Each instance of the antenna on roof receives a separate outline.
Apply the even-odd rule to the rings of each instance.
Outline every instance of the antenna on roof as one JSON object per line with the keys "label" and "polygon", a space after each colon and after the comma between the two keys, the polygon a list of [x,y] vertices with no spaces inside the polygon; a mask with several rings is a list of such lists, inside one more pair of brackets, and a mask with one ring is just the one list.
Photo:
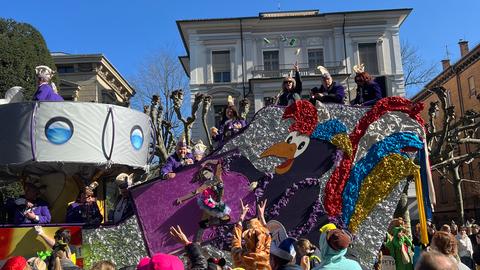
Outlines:
{"label": "antenna on roof", "polygon": [[281,5],[280,0],[277,0],[277,8],[279,12],[281,9]]}
{"label": "antenna on roof", "polygon": [[446,49],[446,59],[450,59],[450,54],[448,49],[448,45],[445,45]]}

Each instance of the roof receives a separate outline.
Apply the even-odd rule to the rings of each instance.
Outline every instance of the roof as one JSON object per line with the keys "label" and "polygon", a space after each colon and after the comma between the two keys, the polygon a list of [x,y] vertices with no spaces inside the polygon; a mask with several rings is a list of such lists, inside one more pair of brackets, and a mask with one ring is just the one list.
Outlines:
{"label": "roof", "polygon": [[[240,17],[222,18],[199,19],[179,20],[176,21],[188,58],[189,56],[189,49],[186,36],[184,31],[187,25],[199,26],[198,22],[207,23],[214,22],[216,23],[221,22],[248,21],[261,22],[259,21],[285,20],[303,18],[318,18],[330,16],[345,15],[379,14],[394,13],[400,13],[398,24],[400,26],[413,9],[409,8],[404,8],[402,9],[372,10],[350,11],[339,12],[323,13],[319,13],[318,10],[283,11],[281,12],[265,12],[259,13],[259,16]],[[284,16],[269,16],[265,18],[264,14],[289,14]]]}
{"label": "roof", "polygon": [[136,92],[134,88],[121,74],[115,67],[106,57],[106,56],[100,53],[94,54],[70,54],[62,52],[53,52],[51,54],[54,60],[55,64],[83,63],[96,61],[97,62],[103,62],[113,73],[117,75],[117,78],[129,88],[131,89],[132,96],[134,96]]}
{"label": "roof", "polygon": [[424,88],[411,98],[412,101],[419,101],[424,99],[433,94],[429,91],[429,87],[430,88],[441,85],[448,80],[457,73],[460,72],[468,67],[473,63],[480,59],[480,42],[472,49],[463,57],[462,57],[456,62],[449,67],[451,68],[444,69],[434,78],[426,84]]}

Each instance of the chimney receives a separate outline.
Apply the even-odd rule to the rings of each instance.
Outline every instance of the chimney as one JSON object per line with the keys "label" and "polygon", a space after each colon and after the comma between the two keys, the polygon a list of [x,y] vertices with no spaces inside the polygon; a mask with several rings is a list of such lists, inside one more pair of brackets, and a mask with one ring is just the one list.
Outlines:
{"label": "chimney", "polygon": [[468,45],[468,41],[464,40],[460,40],[458,43],[460,48],[461,57],[463,58],[469,51]]}
{"label": "chimney", "polygon": [[448,69],[450,66],[450,61],[449,59],[445,59],[441,61],[443,69],[444,70]]}

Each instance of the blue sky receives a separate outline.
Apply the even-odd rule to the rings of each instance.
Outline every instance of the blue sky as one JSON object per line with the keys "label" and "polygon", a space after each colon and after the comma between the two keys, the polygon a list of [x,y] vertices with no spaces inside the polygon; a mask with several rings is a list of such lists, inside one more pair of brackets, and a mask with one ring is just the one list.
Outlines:
{"label": "blue sky", "polygon": [[51,51],[61,51],[69,53],[103,53],[120,71],[127,78],[131,77],[144,59],[166,45],[174,47],[178,56],[185,53],[175,21],[183,19],[254,16],[260,12],[277,10],[280,3],[280,10],[292,10],[317,9],[321,12],[329,12],[376,9],[413,8],[412,12],[401,28],[401,38],[418,47],[419,53],[428,63],[439,63],[446,55],[444,46],[448,46],[452,63],[459,58],[458,40],[463,39],[469,40],[471,49],[480,41],[480,29],[475,15],[480,9],[480,0],[451,1],[427,0],[333,0],[328,1],[316,0],[247,0],[237,1],[219,0],[189,1],[139,0],[134,1],[120,0],[82,0],[78,1],[54,0],[40,2],[16,0],[18,1],[1,1],[0,17],[13,19],[31,24],[41,31]]}

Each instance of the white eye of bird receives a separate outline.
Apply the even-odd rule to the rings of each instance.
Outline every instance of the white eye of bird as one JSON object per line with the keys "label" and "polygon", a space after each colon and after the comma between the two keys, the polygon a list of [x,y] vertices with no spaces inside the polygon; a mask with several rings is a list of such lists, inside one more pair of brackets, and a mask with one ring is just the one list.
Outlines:
{"label": "white eye of bird", "polygon": [[295,131],[296,132],[291,132],[288,136],[286,140],[287,143],[295,144],[297,147],[294,157],[295,158],[302,154],[307,148],[310,140],[310,137],[305,135],[299,134],[299,133]]}

